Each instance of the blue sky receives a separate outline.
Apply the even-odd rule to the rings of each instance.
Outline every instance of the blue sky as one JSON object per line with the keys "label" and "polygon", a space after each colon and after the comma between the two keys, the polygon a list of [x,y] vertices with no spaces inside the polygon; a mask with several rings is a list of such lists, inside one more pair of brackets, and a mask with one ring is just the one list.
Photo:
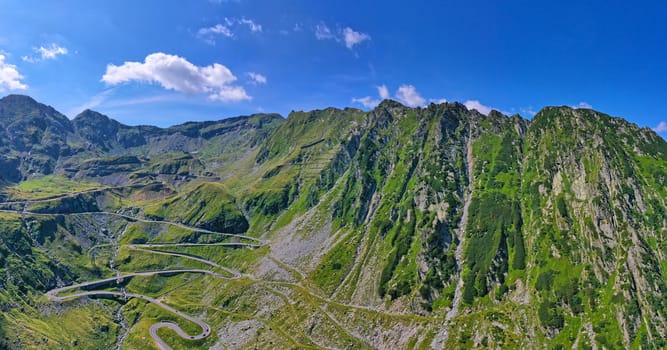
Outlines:
{"label": "blue sky", "polygon": [[667,98],[667,21],[663,21],[667,6],[658,1],[414,1],[271,1],[229,0],[55,1],[5,0],[0,3],[0,94],[26,93],[72,117],[86,108],[97,110],[128,124],[148,124],[167,126],[190,120],[209,120],[260,112],[276,112],[286,115],[292,110],[352,106],[368,109],[386,96],[414,106],[442,100],[459,101],[485,112],[490,108],[529,117],[545,105],[587,106],[667,133],[667,113],[663,106]]}

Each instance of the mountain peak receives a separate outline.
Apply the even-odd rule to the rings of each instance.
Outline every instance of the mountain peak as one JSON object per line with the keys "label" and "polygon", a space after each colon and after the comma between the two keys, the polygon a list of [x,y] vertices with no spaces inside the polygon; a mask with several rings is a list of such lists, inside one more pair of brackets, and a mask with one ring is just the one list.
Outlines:
{"label": "mountain peak", "polygon": [[0,117],[7,117],[7,114],[29,114],[32,112],[39,111],[46,114],[52,115],[61,120],[68,120],[68,118],[53,108],[52,106],[40,103],[31,97],[26,95],[15,94],[11,94],[0,99]]}
{"label": "mountain peak", "polygon": [[71,125],[70,121],[67,117],[56,110],[51,106],[40,103],[35,100],[31,97],[26,95],[11,94],[0,99],[0,122],[7,123],[25,122],[28,120],[35,122],[43,129],[50,125],[62,130],[71,130]]}
{"label": "mountain peak", "polygon": [[31,97],[27,95],[17,94],[10,94],[0,99],[0,103],[24,103],[39,104],[38,102]]}
{"label": "mountain peak", "polygon": [[87,109],[77,115],[72,121],[76,124],[89,123],[93,123],[100,122],[105,124],[110,122],[114,123],[118,123],[118,122],[99,112]]}
{"label": "mountain peak", "polygon": [[[0,235],[0,273],[17,270],[0,290],[0,303],[12,337],[0,336],[0,350],[4,339],[38,339],[33,347],[68,348],[76,338],[81,347],[111,347],[91,340],[112,318],[93,318],[88,329],[74,329],[64,342],[54,317],[21,313],[22,300],[36,305],[43,295],[69,298],[58,285],[88,284],[91,293],[109,293],[97,279],[114,273],[102,263],[92,272],[89,263],[136,243],[190,245],[193,253],[236,267],[267,283],[282,275],[289,282],[282,287],[294,300],[266,314],[268,322],[283,322],[285,313],[294,313],[295,330],[265,334],[259,348],[280,347],[288,331],[299,339],[299,329],[311,327],[317,319],[300,317],[315,308],[326,308],[330,297],[340,302],[330,314],[360,329],[358,342],[334,322],[316,323],[323,335],[314,346],[396,348],[427,346],[449,334],[438,348],[477,347],[470,334],[477,331],[488,347],[569,348],[598,341],[601,347],[633,348],[650,331],[658,341],[664,338],[667,285],[663,267],[667,203],[667,143],[649,130],[600,112],[563,106],[544,108],[532,121],[491,110],[488,116],[454,101],[415,109],[387,99],[372,111],[331,108],[293,113],[285,120],[278,115],[264,114],[204,122],[191,122],[166,128],[123,125],[98,112],[86,109],[72,121],[73,131],[58,128],[51,115],[24,97],[12,97],[0,104],[28,106],[0,126],[0,180],[13,188],[0,194],[7,197],[0,220]],[[255,238],[241,236],[247,232],[264,232],[269,239],[246,260],[224,259],[228,252],[204,247],[221,243],[228,233],[255,245]],[[274,293],[233,287],[216,290],[207,301],[249,298],[247,313],[262,313],[262,306],[276,302]],[[194,296],[209,282],[182,284],[174,272],[167,274],[168,283],[138,285],[136,293],[161,294],[173,291]],[[150,260],[151,271],[169,271],[174,262],[157,250],[158,257]],[[423,340],[395,333],[379,337],[388,324],[402,332],[420,327]],[[117,259],[119,270],[143,273],[139,259]],[[393,311],[382,316],[387,322],[368,322],[368,312],[359,313],[354,305],[369,305],[369,312]],[[300,284],[289,266],[310,266],[302,272],[309,283]],[[48,325],[46,334],[28,333],[35,322]],[[213,337],[227,327],[225,319],[208,329]],[[76,317],[90,313],[84,305],[67,309]],[[143,346],[132,342],[133,329],[125,345],[132,348]],[[594,336],[568,337],[583,331]],[[443,328],[442,317],[451,320]]]}
{"label": "mountain peak", "polygon": [[50,106],[45,105],[38,102],[31,97],[26,95],[11,94],[0,99],[0,118],[5,119],[19,115],[28,113],[36,110],[45,111],[52,113],[59,113]]}
{"label": "mountain peak", "polygon": [[390,99],[385,99],[375,108],[384,108],[388,109],[397,108],[406,108],[406,106],[397,101]]}

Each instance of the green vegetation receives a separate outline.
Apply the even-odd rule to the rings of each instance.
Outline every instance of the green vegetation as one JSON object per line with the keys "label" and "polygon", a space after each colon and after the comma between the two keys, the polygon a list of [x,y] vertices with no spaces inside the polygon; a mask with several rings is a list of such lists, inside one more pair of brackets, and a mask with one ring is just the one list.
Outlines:
{"label": "green vegetation", "polygon": [[352,233],[342,240],[322,258],[319,264],[311,276],[316,285],[329,294],[333,293],[350,271],[355,258],[361,237],[357,234]]}
{"label": "green vegetation", "polygon": [[[293,113],[287,118],[265,114],[161,128],[125,126],[90,110],[71,121],[25,97],[0,101],[0,106],[21,106],[23,112],[9,113],[22,127],[5,147],[0,183],[3,187],[0,220],[0,348],[73,348],[112,348],[125,331],[116,320],[120,316],[129,329],[124,348],[154,348],[148,329],[158,321],[177,322],[188,334],[198,334],[199,326],[144,300],[98,297],[57,303],[44,296],[52,288],[137,272],[191,269],[210,271],[144,275],[63,292],[68,295],[85,290],[125,291],[155,298],[210,325],[213,331],[205,340],[191,341],[162,328],[158,335],[175,348],[223,347],[236,340],[241,348],[461,348],[631,348],[663,348],[667,301],[667,229],[667,143],[650,131],[591,110],[546,107],[530,121],[493,112],[486,117],[455,102],[413,109],[388,100],[369,113],[354,109],[329,109]],[[28,147],[32,135],[51,142]]]}
{"label": "green vegetation", "polygon": [[495,281],[502,285],[504,282],[505,274],[509,272],[509,257],[513,256],[511,267],[519,271],[525,267],[525,248],[522,235],[522,223],[520,203],[517,197],[520,176],[518,171],[520,146],[512,120],[493,114],[479,122],[484,129],[501,129],[502,134],[496,135],[490,132],[484,135],[473,144],[473,152],[476,156],[474,166],[474,192],[470,205],[466,236],[465,259],[467,266],[464,281],[464,301],[469,304],[473,301],[474,296],[484,297],[492,289],[488,281]]}
{"label": "green vegetation", "polygon": [[241,233],[247,231],[248,223],[245,217],[236,204],[235,200],[222,185],[211,183],[203,183],[191,191],[155,203],[145,207],[144,212],[147,216],[179,222],[218,232]]}
{"label": "green vegetation", "polygon": [[73,193],[92,190],[105,187],[87,180],[81,181],[77,181],[64,177],[52,175],[48,175],[26,181],[20,182],[19,184],[3,189],[4,193],[10,198],[16,200],[30,200],[56,197]]}

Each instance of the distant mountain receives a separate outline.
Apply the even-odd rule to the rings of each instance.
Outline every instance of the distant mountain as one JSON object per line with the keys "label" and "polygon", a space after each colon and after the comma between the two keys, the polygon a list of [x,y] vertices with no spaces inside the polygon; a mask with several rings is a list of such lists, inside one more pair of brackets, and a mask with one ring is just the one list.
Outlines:
{"label": "distant mountain", "polygon": [[[115,276],[114,267],[128,272],[184,267],[208,269],[207,260],[243,272],[230,280],[178,275],[143,277],[122,286],[135,293],[158,296],[171,306],[208,322],[215,331],[204,340],[191,342],[172,335],[168,340],[183,347],[334,348],[632,348],[651,349],[667,347],[667,142],[651,130],[590,109],[546,106],[530,120],[493,111],[485,116],[458,103],[432,104],[424,108],[409,108],[388,99],[368,113],[354,108],[292,112],[287,119],[271,113],[162,128],[124,125],[89,109],[70,121],[56,111],[25,96],[8,96],[0,101],[2,164],[6,200],[0,214],[0,277],[0,304],[3,308],[6,346],[19,347],[13,337],[21,337],[22,347],[47,348],[112,346],[121,338],[127,348],[154,347],[148,329],[159,320],[176,318],[157,307],[134,302],[91,302],[86,299],[54,306],[39,297],[55,286]],[[178,250],[179,257],[137,251],[131,244],[196,243]],[[86,320],[84,328],[60,326],[59,319]],[[196,246],[221,241],[238,246]],[[115,318],[118,313],[126,324],[127,336]],[[42,195],[49,200],[20,201]],[[252,242],[258,246],[244,250],[243,242]],[[22,260],[30,268],[16,270]]]}
{"label": "distant mountain", "polygon": [[0,99],[0,160],[0,169],[0,176],[6,180],[15,181],[20,180],[25,175],[33,172],[48,173],[54,171],[56,160],[62,155],[69,155],[71,151],[67,143],[67,138],[73,131],[70,121],[63,115],[51,107],[39,103],[27,96],[15,95],[10,95]]}
{"label": "distant mountain", "polygon": [[[282,117],[276,114],[259,114],[251,116],[225,119],[215,122],[193,122],[164,129],[151,126],[127,126],[95,111],[87,110],[79,114],[72,121],[52,108],[37,102],[28,96],[10,95],[0,99],[0,149],[3,153],[0,157],[0,165],[7,164],[0,171],[0,178],[8,181],[15,182],[36,176],[67,172],[73,164],[85,160],[129,154],[149,156],[173,152],[176,153],[207,152],[200,157],[213,161],[221,154],[214,154],[220,152],[226,143],[234,143],[233,153],[242,152],[245,148],[255,146],[267,131],[285,121]],[[213,144],[218,138],[220,142]]]}
{"label": "distant mountain", "polygon": [[[86,110],[73,118],[72,123],[78,134],[86,140],[89,145],[94,145],[101,151],[108,152],[112,149],[119,148],[126,148],[140,146],[146,143],[144,136],[139,132],[135,132],[132,138],[126,136],[133,128],[122,124],[100,113],[90,110]],[[149,129],[144,132],[153,131]]]}

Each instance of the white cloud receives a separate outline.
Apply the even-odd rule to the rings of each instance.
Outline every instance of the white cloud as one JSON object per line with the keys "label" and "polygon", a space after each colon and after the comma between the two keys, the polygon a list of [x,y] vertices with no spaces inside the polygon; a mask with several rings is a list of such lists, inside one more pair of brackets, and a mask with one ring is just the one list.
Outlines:
{"label": "white cloud", "polygon": [[119,66],[111,64],[107,65],[106,71],[101,80],[110,85],[115,85],[135,81],[160,84],[163,88],[191,94],[208,93],[210,99],[228,102],[247,100],[251,98],[246,93],[243,87],[231,85],[237,79],[227,67],[218,63],[207,66],[197,66],[181,57],[158,52],[148,55],[143,62],[126,62]]}
{"label": "white cloud", "polygon": [[44,59],[54,59],[59,55],[66,55],[68,52],[67,48],[59,46],[54,43],[53,42],[50,46],[46,47],[41,47],[37,48],[37,51],[41,54],[41,58]]}
{"label": "white cloud", "polygon": [[216,24],[215,26],[204,28],[200,28],[197,33],[197,37],[203,40],[207,43],[211,45],[215,45],[215,36],[220,35],[225,37],[232,38],[234,35],[230,28],[226,25],[220,24]]}
{"label": "white cloud", "polygon": [[24,90],[29,87],[25,84],[20,81],[25,77],[20,74],[16,66],[5,62],[5,55],[0,54],[0,91],[4,91],[5,89],[14,90]]}
{"label": "white cloud", "polygon": [[361,104],[362,105],[367,108],[373,108],[377,106],[381,101],[377,99],[373,99],[370,95],[365,97],[361,98],[354,98],[353,97],[352,102]]}
{"label": "white cloud", "polygon": [[323,40],[334,39],[335,37],[334,35],[328,26],[324,23],[321,23],[316,25],[315,30],[315,35],[318,40]]}
{"label": "white cloud", "polygon": [[244,18],[239,19],[237,23],[247,25],[252,32],[262,32],[262,27],[261,25],[256,23],[252,20]]}
{"label": "white cloud", "polygon": [[53,43],[47,46],[41,46],[37,48],[33,48],[33,51],[39,55],[37,57],[29,56],[22,56],[22,60],[28,62],[33,63],[45,60],[55,60],[59,55],[68,55],[68,49]]}
{"label": "white cloud", "polygon": [[468,110],[470,110],[474,109],[481,113],[481,114],[488,115],[490,111],[491,112],[492,108],[484,105],[482,104],[477,100],[469,100],[465,102],[464,103],[464,104]]}
{"label": "white cloud", "polygon": [[208,1],[212,4],[219,5],[233,2],[235,3],[239,3],[242,1],[240,0],[210,0]]}
{"label": "white cloud", "polygon": [[249,100],[250,98],[246,93],[245,88],[238,86],[221,86],[217,92],[209,96],[210,99],[214,101],[230,102],[234,102],[244,100]]}
{"label": "white cloud", "polygon": [[229,27],[225,25],[221,24],[215,24],[217,25],[211,27],[205,28],[201,28],[198,32],[199,35],[218,34],[220,34],[227,37],[233,37],[234,35]]}
{"label": "white cloud", "polygon": [[343,29],[343,37],[345,44],[348,49],[352,49],[356,45],[363,42],[372,39],[369,35],[365,33],[357,32],[348,27]]}
{"label": "white cloud", "polygon": [[395,95],[395,96],[399,101],[408,106],[413,107],[419,106],[423,106],[426,100],[420,95],[414,86],[410,85],[400,85]]}
{"label": "white cloud", "polygon": [[90,109],[97,107],[107,100],[108,97],[113,94],[114,90],[112,89],[107,89],[97,94],[92,97],[86,102],[81,105],[73,107],[68,111],[67,115],[71,117],[75,116],[85,110]]}
{"label": "white cloud", "polygon": [[267,79],[264,75],[254,72],[248,72],[247,74],[251,79],[254,84],[265,84],[267,83]]}
{"label": "white cloud", "polygon": [[653,128],[654,131],[658,133],[662,133],[667,132],[667,122],[663,121],[661,121],[657,126]]}
{"label": "white cloud", "polygon": [[354,103],[358,103],[362,105],[367,108],[373,108],[377,106],[382,100],[390,98],[390,94],[386,85],[376,86],[380,98],[376,99],[370,96],[359,98],[353,98],[352,101]]}
{"label": "white cloud", "polygon": [[333,40],[337,42],[342,43],[349,49],[351,49],[362,42],[371,40],[370,34],[355,31],[349,27],[347,27],[334,31],[327,26],[324,22],[321,22],[315,26],[314,35],[319,40]]}
{"label": "white cloud", "polygon": [[390,98],[389,90],[388,89],[386,85],[382,85],[377,87],[378,93],[381,99],[386,99]]}
{"label": "white cloud", "polygon": [[531,106],[529,107],[525,107],[520,109],[520,113],[532,117],[537,114],[537,111]]}
{"label": "white cloud", "polygon": [[[401,84],[394,95],[394,98],[403,104],[410,107],[421,107],[425,106],[426,100],[418,91],[415,86],[407,84]],[[390,98],[389,90],[386,85],[381,85],[376,87],[379,97],[377,98],[370,96],[359,98],[353,98],[352,102],[360,104],[368,108],[373,108],[380,104],[382,100]],[[470,110],[474,109],[483,114],[488,115],[493,108],[484,105],[477,100],[469,100],[463,103]],[[448,102],[448,100],[444,98],[440,98],[436,99],[432,98],[428,100],[433,103],[440,104]],[[508,112],[501,112],[507,115],[511,114]]]}
{"label": "white cloud", "polygon": [[571,107],[575,108],[592,109],[592,105],[589,104],[585,102],[581,102],[577,105]]}
{"label": "white cloud", "polygon": [[220,35],[229,38],[235,38],[234,28],[240,25],[247,26],[250,31],[254,33],[262,32],[262,25],[257,23],[253,20],[242,17],[241,19],[231,18],[224,18],[224,23],[219,23],[213,26],[201,28],[197,31],[197,37],[212,45],[216,44],[214,38]]}
{"label": "white cloud", "polygon": [[[395,98],[402,103],[410,107],[423,106],[426,101],[419,93],[414,86],[403,84],[396,90]],[[391,98],[389,91],[386,85],[376,86],[379,97],[378,99],[368,96],[361,98],[353,98],[352,102],[359,103],[368,108],[372,108],[378,105],[382,100]]]}

